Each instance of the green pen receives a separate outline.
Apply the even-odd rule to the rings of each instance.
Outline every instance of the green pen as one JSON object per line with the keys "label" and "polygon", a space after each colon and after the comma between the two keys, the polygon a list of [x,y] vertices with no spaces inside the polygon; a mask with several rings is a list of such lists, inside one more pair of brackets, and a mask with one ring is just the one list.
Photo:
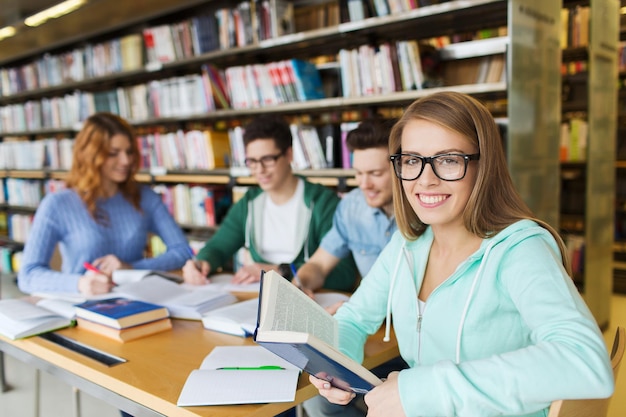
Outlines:
{"label": "green pen", "polygon": [[283,370],[286,369],[280,366],[269,365],[265,365],[267,366],[251,367],[224,367],[216,368],[219,370]]}

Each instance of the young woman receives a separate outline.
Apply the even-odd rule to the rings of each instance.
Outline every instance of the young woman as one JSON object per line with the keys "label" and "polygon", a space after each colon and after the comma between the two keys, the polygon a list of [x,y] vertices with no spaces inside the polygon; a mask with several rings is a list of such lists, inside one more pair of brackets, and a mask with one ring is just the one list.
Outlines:
{"label": "young woman", "polygon": [[[35,215],[33,226],[25,246],[22,264],[18,277],[18,283],[21,290],[27,293],[40,292],[78,292],[88,295],[106,293],[111,289],[111,273],[120,268],[167,270],[180,269],[190,256],[186,238],[169,213],[158,195],[147,186],[140,185],[133,179],[139,167],[137,142],[129,124],[119,117],[108,113],[97,113],[88,118],[77,136],[74,147],[72,167],[67,180],[67,189],[45,196]],[[155,258],[144,258],[144,252],[149,234],[156,234],[162,238],[167,247],[167,252]],[[62,257],[62,272],[50,270],[50,260],[57,243]],[[84,262],[92,263],[101,273],[95,273],[85,270]]]}
{"label": "young woman", "polygon": [[[515,190],[508,171],[498,129],[489,111],[472,97],[450,92],[431,94],[413,103],[391,131],[390,156],[396,175],[393,184],[394,208],[399,229],[350,300],[334,315],[339,323],[340,349],[358,361],[363,359],[363,343],[387,318],[387,326],[392,318],[401,354],[411,368],[390,374],[384,382],[365,396],[369,416],[546,416],[549,403],[555,399],[609,397],[613,391],[613,377],[607,351],[595,321],[569,277],[564,245],[554,229],[534,217]],[[328,382],[310,377],[322,395],[335,404],[347,404],[354,395],[331,386]]]}

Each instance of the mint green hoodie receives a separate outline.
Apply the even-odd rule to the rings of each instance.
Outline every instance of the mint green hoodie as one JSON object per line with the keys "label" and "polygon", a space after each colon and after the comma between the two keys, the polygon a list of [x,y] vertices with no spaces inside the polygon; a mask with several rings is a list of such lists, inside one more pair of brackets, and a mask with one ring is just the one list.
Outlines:
{"label": "mint green hoodie", "polygon": [[406,415],[423,417],[446,416],[480,417],[495,416],[546,416],[550,402],[559,399],[609,397],[613,391],[613,375],[606,347],[596,322],[563,267],[557,244],[548,231],[529,220],[522,220],[508,227],[492,238],[485,239],[478,250],[459,265],[455,272],[431,293],[420,317],[417,301],[433,236],[430,228],[416,241],[407,241],[397,231],[352,297],[337,313],[341,351],[362,362],[364,338],[376,331],[390,313],[401,354],[411,367],[400,372],[398,383],[402,405]]}
{"label": "mint green hoodie", "polygon": [[[260,239],[264,201],[267,195],[260,187],[251,187],[239,201],[232,206],[220,225],[217,231],[198,253],[197,258],[209,262],[213,271],[231,260],[234,254],[242,247],[248,248],[253,261],[259,263],[270,263],[259,254],[257,243]],[[303,177],[299,177],[304,183],[304,212],[299,214],[299,218],[308,220],[300,222],[298,230],[294,231],[297,239],[300,243],[299,252],[295,259],[291,261],[298,269],[315,252],[325,234],[331,227],[335,209],[340,200],[334,191],[324,186],[306,181]],[[358,274],[353,258],[351,256],[340,261],[327,277],[323,288],[344,291],[353,291],[356,285]]]}

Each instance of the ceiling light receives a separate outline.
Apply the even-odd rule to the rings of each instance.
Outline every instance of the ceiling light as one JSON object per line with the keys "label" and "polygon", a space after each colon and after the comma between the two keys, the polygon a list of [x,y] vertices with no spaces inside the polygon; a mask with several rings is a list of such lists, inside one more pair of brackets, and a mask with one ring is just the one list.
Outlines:
{"label": "ceiling light", "polygon": [[1,40],[14,36],[16,32],[16,29],[12,26],[5,26],[7,27],[0,28],[0,40]]}
{"label": "ceiling light", "polygon": [[47,20],[57,18],[67,14],[79,8],[87,2],[87,0],[67,0],[33,15],[25,19],[24,22],[27,26],[34,27],[38,26],[46,22]]}

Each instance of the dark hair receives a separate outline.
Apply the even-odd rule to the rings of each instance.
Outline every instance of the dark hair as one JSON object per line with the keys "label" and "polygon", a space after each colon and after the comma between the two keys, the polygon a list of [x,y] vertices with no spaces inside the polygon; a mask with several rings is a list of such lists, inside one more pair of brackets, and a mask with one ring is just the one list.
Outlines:
{"label": "dark hair", "polygon": [[[463,218],[466,229],[478,237],[485,238],[491,237],[510,225],[522,219],[531,219],[546,229],[553,235],[561,251],[564,266],[569,273],[570,269],[564,244],[556,230],[542,220],[537,219],[516,190],[509,172],[499,130],[492,115],[486,107],[473,97],[455,92],[439,92],[421,98],[412,103],[392,129],[389,144],[389,154],[401,153],[401,139],[404,128],[411,120],[425,120],[462,135],[480,151],[475,184],[463,213]],[[413,240],[423,234],[427,226],[421,222],[405,197],[401,181],[394,174],[393,181],[393,192],[394,210],[398,228],[406,239]]]}
{"label": "dark hair", "polygon": [[81,130],[77,135],[74,146],[72,166],[66,181],[68,187],[73,188],[84,202],[90,214],[98,221],[104,220],[99,217],[96,204],[97,200],[104,196],[101,185],[102,181],[101,174],[101,168],[107,159],[112,137],[118,135],[126,136],[130,143],[130,149],[134,157],[127,180],[119,185],[119,189],[123,196],[139,210],[140,196],[139,187],[135,179],[135,175],[139,168],[140,162],[138,145],[131,126],[122,118],[114,114],[101,112],[94,114],[86,119]]}
{"label": "dark hair", "polygon": [[395,123],[396,119],[390,120],[385,120],[378,118],[365,119],[354,129],[347,133],[346,144],[349,150],[349,151],[362,150],[382,147],[387,149],[389,142],[389,138],[393,124]]}
{"label": "dark hair", "polygon": [[285,120],[285,119],[277,115],[267,114],[263,114],[253,119],[245,128],[243,137],[244,145],[245,147],[251,142],[261,139],[273,139],[277,147],[283,152],[292,147],[292,136],[289,124]]}

